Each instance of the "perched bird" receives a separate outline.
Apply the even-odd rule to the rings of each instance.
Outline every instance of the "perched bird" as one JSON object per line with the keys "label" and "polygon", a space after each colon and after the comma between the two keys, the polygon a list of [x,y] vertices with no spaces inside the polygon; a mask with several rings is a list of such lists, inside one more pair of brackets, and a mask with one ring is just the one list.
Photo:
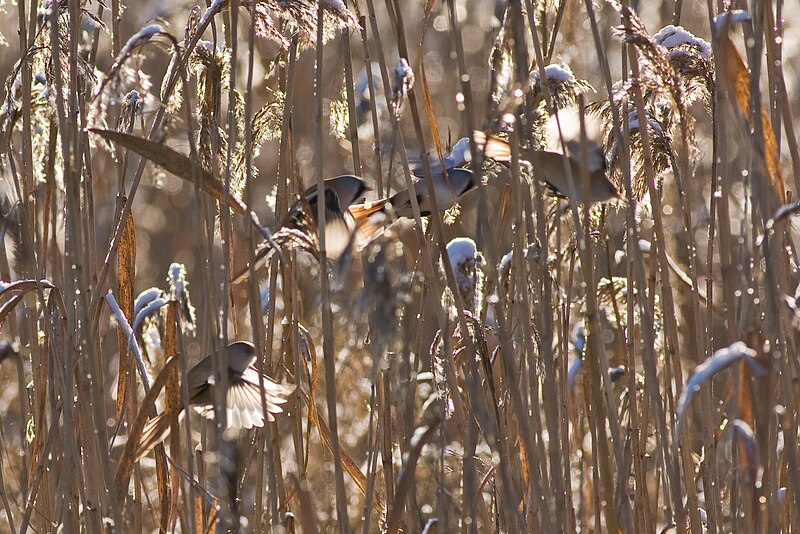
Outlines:
{"label": "perched bird", "polygon": [[[434,189],[439,209],[446,210],[453,206],[460,198],[478,185],[471,170],[462,167],[472,161],[469,138],[463,137],[456,142],[448,154],[444,154],[441,159],[436,155],[428,155],[429,166],[433,179]],[[392,214],[399,218],[413,218],[410,195],[408,190],[402,190],[387,198],[361,204],[351,205],[350,211],[364,237],[371,238],[381,231],[384,221],[388,219],[390,205]],[[486,136],[483,132],[475,131],[473,137],[479,150],[483,150],[485,158],[495,160],[499,163],[506,163],[510,161],[510,148],[507,142],[493,136]],[[418,178],[413,187],[419,206],[421,216],[429,216],[432,212],[432,204],[428,194],[428,187],[424,177],[422,161],[420,157],[411,157],[412,173]],[[445,170],[448,176],[445,180]]]}
{"label": "perched bird", "polygon": [[[533,164],[533,174],[539,173],[536,177],[558,196],[569,197],[568,177],[565,170],[565,160],[571,171],[578,202],[588,203],[605,202],[620,198],[620,193],[608,176],[605,158],[601,147],[593,141],[587,141],[587,162],[590,185],[590,197],[586,199],[583,190],[581,164],[581,143],[577,141],[566,142],[567,153],[520,147],[519,158]],[[505,163],[511,161],[511,149],[507,142],[494,136],[485,136],[482,131],[473,133],[479,146],[483,146],[486,157]]]}
{"label": "perched bird", "polygon": [[619,199],[619,192],[607,174],[607,168],[602,151],[597,145],[592,144],[588,147],[587,170],[589,177],[589,197],[587,198],[584,191],[582,168],[579,148],[574,147],[574,154],[568,155],[558,152],[543,150],[520,149],[521,157],[534,165],[534,174],[538,170],[543,174],[537,177],[559,196],[569,197],[569,185],[568,178],[565,168],[565,159],[570,169],[578,203],[601,203]]}
{"label": "perched bird", "polygon": [[[387,198],[361,204],[350,205],[350,212],[362,233],[367,239],[375,235],[382,229],[381,222],[389,218],[390,213],[399,218],[413,218],[412,204],[409,190],[402,190]],[[465,194],[476,186],[472,171],[460,168],[448,170],[446,179],[444,173],[433,173],[433,186],[439,210],[445,210],[451,207]],[[421,178],[414,183],[413,188],[419,207],[421,216],[428,216],[432,213],[433,207],[432,200],[429,196],[428,185],[425,179]]]}
{"label": "perched bird", "polygon": [[[355,227],[348,209],[353,203],[363,201],[365,194],[372,189],[359,177],[351,175],[343,175],[324,180],[325,230],[326,254],[333,259],[339,257],[347,247]],[[317,232],[318,204],[317,185],[306,190],[303,197],[294,204],[286,216],[280,228],[273,233],[273,241],[280,246],[296,246],[315,254],[319,252],[319,244]],[[256,251],[256,269],[264,265],[273,250],[269,242],[263,242]],[[243,282],[249,277],[250,269],[247,265],[243,270],[236,274],[233,279],[234,285]]]}
{"label": "perched bird", "polygon": [[[365,194],[372,190],[361,177],[350,175],[341,175],[324,181],[326,232],[326,252],[331,257],[338,257],[345,249],[349,241],[353,228],[348,219],[348,208],[353,204],[364,200]],[[306,190],[304,197],[311,210],[311,214],[316,224],[318,215],[317,200],[318,187],[315,185]]]}
{"label": "perched bird", "polygon": [[[228,429],[238,430],[244,428],[263,427],[265,414],[262,404],[259,375],[255,365],[257,355],[254,346],[250,342],[239,341],[229,344],[226,349],[228,358],[228,388],[226,397]],[[215,359],[219,358],[219,352],[206,357],[193,367],[187,374],[189,403],[202,416],[210,419],[214,418],[215,384]],[[143,430],[135,455],[138,460],[169,435],[171,423],[175,418],[182,417],[185,406],[180,404],[171,410],[163,412],[147,422]],[[295,385],[285,385],[277,383],[266,375],[262,375],[266,405],[266,416],[269,421],[274,421],[273,414],[282,413],[281,404],[287,403],[287,398],[295,389]]]}
{"label": "perched bird", "polygon": [[[448,154],[444,154],[441,160],[436,154],[427,156],[432,173],[442,173],[442,160],[445,169],[449,170],[465,166],[472,161],[472,156],[468,137],[461,137],[453,146]],[[494,160],[500,163],[508,163],[511,159],[510,148],[507,142],[494,136],[486,136],[483,132],[475,130],[473,135],[477,148],[484,151],[484,158]],[[412,173],[421,179],[424,175],[421,158],[417,156],[409,159],[413,165]]]}
{"label": "perched bird", "polygon": [[[442,173],[442,160],[444,163],[444,168],[449,170],[464,166],[467,163],[471,161],[471,156],[468,137],[462,137],[453,146],[449,153],[443,155],[441,161],[437,154],[428,154],[429,165],[432,173]],[[409,158],[409,161],[412,165],[412,174],[419,178],[424,177],[424,173],[421,158],[417,155]]]}

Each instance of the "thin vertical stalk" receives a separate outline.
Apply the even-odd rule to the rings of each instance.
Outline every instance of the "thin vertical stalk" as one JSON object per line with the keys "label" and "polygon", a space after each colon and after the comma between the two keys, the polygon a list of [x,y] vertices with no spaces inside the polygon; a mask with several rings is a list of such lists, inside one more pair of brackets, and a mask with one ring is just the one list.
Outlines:
{"label": "thin vertical stalk", "polygon": [[[627,205],[626,215],[628,248],[629,252],[629,261],[633,264],[634,279],[638,287],[645,288],[645,281],[641,252],[638,247],[639,235],[635,218],[633,196],[630,184],[631,171],[630,167],[628,142],[622,133],[622,122],[615,104],[609,67],[605,57],[593,6],[590,1],[585,0],[584,4],[588,17],[612,115],[614,134],[622,156],[620,160]],[[667,467],[668,480],[672,504],[677,514],[676,523],[681,533],[683,529],[683,505],[680,492],[677,461],[669,462],[668,434],[664,410],[658,384],[653,351],[654,337],[651,314],[646,305],[644,291],[637,291],[636,296],[641,313],[645,351],[644,360],[647,387],[652,399],[656,417],[656,426],[661,437],[661,447]]]}
{"label": "thin vertical stalk", "polygon": [[[335,369],[335,357],[333,347],[333,327],[326,246],[326,217],[325,202],[317,202],[318,212],[317,216],[319,240],[319,271],[321,294],[321,308],[323,339],[323,354],[326,382],[326,391],[329,427],[331,434],[331,447],[333,456],[338,526],[340,533],[349,534],[350,528],[347,507],[347,499],[344,483],[340,445],[338,434],[337,403]],[[323,105],[322,86],[323,78],[323,49],[324,3],[319,1],[317,12],[316,53],[315,74],[315,98],[316,136],[315,147],[317,194],[318,199],[325,199],[324,188],[323,120]]]}

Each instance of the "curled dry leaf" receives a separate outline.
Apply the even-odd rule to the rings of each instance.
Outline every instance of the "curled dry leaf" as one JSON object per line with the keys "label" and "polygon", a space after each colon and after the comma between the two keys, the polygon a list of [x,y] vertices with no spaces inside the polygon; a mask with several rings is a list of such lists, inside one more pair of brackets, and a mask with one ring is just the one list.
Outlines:
{"label": "curled dry leaf", "polygon": [[0,325],[3,324],[8,316],[23,299],[25,294],[30,291],[35,290],[40,283],[43,288],[52,289],[56,286],[46,280],[37,281],[35,280],[21,280],[16,282],[7,283],[0,281],[0,298],[11,292],[19,291],[20,293],[13,295],[0,309]]}
{"label": "curled dry leaf", "polygon": [[756,375],[763,375],[766,371],[756,360],[756,352],[748,347],[742,342],[737,342],[727,347],[719,350],[699,365],[695,369],[687,381],[679,399],[677,407],[677,419],[675,431],[675,444],[679,442],[680,434],[687,407],[692,397],[702,384],[706,382],[718,373],[733,364],[741,360],[750,365]]}

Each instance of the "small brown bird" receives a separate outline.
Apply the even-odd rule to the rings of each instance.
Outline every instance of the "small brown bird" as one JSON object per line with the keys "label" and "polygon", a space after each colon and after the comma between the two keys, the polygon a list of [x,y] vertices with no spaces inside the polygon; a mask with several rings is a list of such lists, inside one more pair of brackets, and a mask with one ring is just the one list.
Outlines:
{"label": "small brown bird", "polygon": [[[362,178],[352,175],[343,175],[324,180],[324,198],[326,214],[325,239],[327,257],[338,258],[346,249],[355,228],[347,208],[357,202],[363,201],[365,193],[372,190]],[[308,242],[308,246],[297,245],[302,248],[313,249],[318,247],[318,237],[310,235],[316,228],[318,213],[317,185],[307,188],[303,198],[298,200],[289,211],[279,229],[274,232],[273,239],[279,246]],[[269,243],[265,242],[256,249],[256,270],[264,265],[273,251]],[[250,270],[248,265],[233,278],[233,284],[238,284],[248,279]]]}
{"label": "small brown bird", "polygon": [[[388,218],[390,207],[392,212],[396,217],[413,218],[412,206],[409,190],[402,190],[387,198],[365,203],[350,206],[350,211],[363,235],[368,238],[379,232],[382,227],[378,219],[383,220]],[[434,190],[439,210],[447,210],[456,203],[458,199],[475,187],[473,172],[467,169],[456,168],[447,170],[447,179],[442,172],[432,174]],[[432,213],[433,205],[428,193],[428,185],[423,177],[414,183],[414,191],[419,207],[421,216],[428,216]]]}
{"label": "small brown bird", "polygon": [[[250,342],[238,341],[228,345],[226,349],[228,357],[228,387],[226,399],[228,429],[238,430],[244,428],[263,427],[265,415],[262,404],[259,375],[255,365],[257,355],[254,347]],[[214,417],[215,386],[214,381],[215,359],[219,357],[219,353],[215,353],[203,359],[187,373],[189,403],[202,416],[209,419]],[[183,416],[184,406],[181,404],[156,416],[145,424],[135,455],[138,460],[169,435],[172,420]],[[282,413],[281,406],[294,391],[296,386],[279,384],[267,376],[262,374],[266,404],[266,418],[270,421],[274,421],[273,414]]]}
{"label": "small brown bird", "polygon": [[[565,170],[565,159],[571,171],[578,202],[587,202],[583,192],[580,152],[581,148],[579,141],[567,142],[568,153],[527,148],[520,148],[520,159],[530,162],[534,167],[534,173],[541,172],[536,177],[558,196],[569,197],[568,177]],[[590,187],[589,203],[606,202],[620,198],[620,193],[608,177],[606,164],[602,149],[595,142],[587,141],[587,159]],[[505,163],[511,161],[511,149],[507,142],[494,136],[487,136],[481,132],[476,131],[474,135],[477,143],[484,146],[486,157]]]}
{"label": "small brown bird", "polygon": [[606,202],[620,198],[619,192],[607,176],[607,169],[602,150],[596,144],[592,144],[588,147],[587,170],[589,175],[590,195],[587,200],[584,191],[581,159],[577,157],[580,147],[574,147],[574,155],[567,155],[555,151],[523,149],[520,151],[521,157],[534,164],[534,174],[539,169],[543,175],[537,177],[549,187],[558,196],[569,197],[569,186],[568,177],[565,171],[565,158],[570,168],[578,202],[587,203]]}

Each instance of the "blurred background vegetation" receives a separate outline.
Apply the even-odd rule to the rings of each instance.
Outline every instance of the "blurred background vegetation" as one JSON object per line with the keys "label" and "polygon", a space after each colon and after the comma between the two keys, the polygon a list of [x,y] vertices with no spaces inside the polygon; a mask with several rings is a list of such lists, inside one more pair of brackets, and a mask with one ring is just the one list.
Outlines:
{"label": "blurred background vegetation", "polygon": [[[758,58],[760,76],[750,92],[772,122],[786,189],[767,201],[759,197],[776,174],[756,142],[771,124],[744,120],[747,108],[730,104],[737,74],[721,74],[718,60],[683,117],[653,57],[623,27],[638,20],[616,4],[549,0],[356,1],[326,0],[321,69],[317,70],[317,3],[311,0],[238,1],[235,20],[227,2],[58,2],[0,2],[0,73],[6,82],[1,113],[4,248],[0,260],[1,381],[0,400],[0,531],[208,531],[214,528],[248,531],[509,531],[799,531],[797,455],[796,253],[793,221],[797,148],[789,119],[799,115],[800,7],[796,2],[624,1],[642,21],[641,38],[673,23],[715,46],[712,17],[730,7],[749,10],[756,24],[734,25],[730,35],[748,66]],[[190,182],[86,131],[88,127],[118,129],[155,140],[189,156],[247,203],[265,226],[275,229],[299,194],[322,177],[358,173],[376,190],[368,199],[406,188],[401,145],[412,160],[445,151],[476,128],[507,138],[515,123],[523,125],[509,142],[543,146],[553,133],[552,105],[526,74],[551,63],[569,67],[579,87],[550,86],[562,109],[589,105],[606,123],[596,135],[613,174],[623,175],[628,160],[643,191],[654,176],[661,202],[615,203],[577,211],[539,186],[535,169],[484,163],[481,186],[446,214],[444,224],[402,221],[362,251],[330,261],[330,295],[313,255],[289,250],[251,283],[231,287],[227,277],[245,266],[259,238],[246,218],[230,214]],[[175,348],[185,368],[234,338],[256,341],[267,375],[300,386],[277,423],[222,442],[223,430],[192,416],[191,431],[170,445],[167,465],[163,449],[137,463],[127,484],[122,452],[145,393],[142,382],[124,338],[103,297],[110,290],[131,324],[132,298],[154,286],[182,304],[180,313],[167,306],[136,326],[150,383]],[[601,62],[607,63],[612,81],[636,77],[631,64],[643,68],[642,84],[615,85],[628,134],[638,88],[656,94],[642,105],[673,112],[662,144],[652,143],[656,164],[649,165],[641,140],[614,162],[614,132]],[[683,406],[688,378],[697,365],[728,346],[698,379],[697,408]],[[475,251],[452,248],[452,280],[439,258],[445,245],[458,236],[474,239]],[[410,91],[397,88],[395,67],[403,56],[414,72]],[[335,370],[336,435],[321,439],[330,417],[331,370]],[[119,223],[126,197],[132,197],[132,228]],[[785,203],[789,214],[770,227],[766,221]],[[180,81],[177,57],[187,60],[186,87]],[[118,390],[120,369],[128,378],[128,396]],[[48,280],[47,284],[5,286],[16,280]],[[176,314],[181,316],[179,341],[171,340]],[[63,55],[55,67],[53,35]],[[680,70],[674,80],[697,80]],[[329,330],[322,308],[333,311]],[[536,131],[534,115],[549,126]],[[534,59],[541,44],[544,66]]]}

